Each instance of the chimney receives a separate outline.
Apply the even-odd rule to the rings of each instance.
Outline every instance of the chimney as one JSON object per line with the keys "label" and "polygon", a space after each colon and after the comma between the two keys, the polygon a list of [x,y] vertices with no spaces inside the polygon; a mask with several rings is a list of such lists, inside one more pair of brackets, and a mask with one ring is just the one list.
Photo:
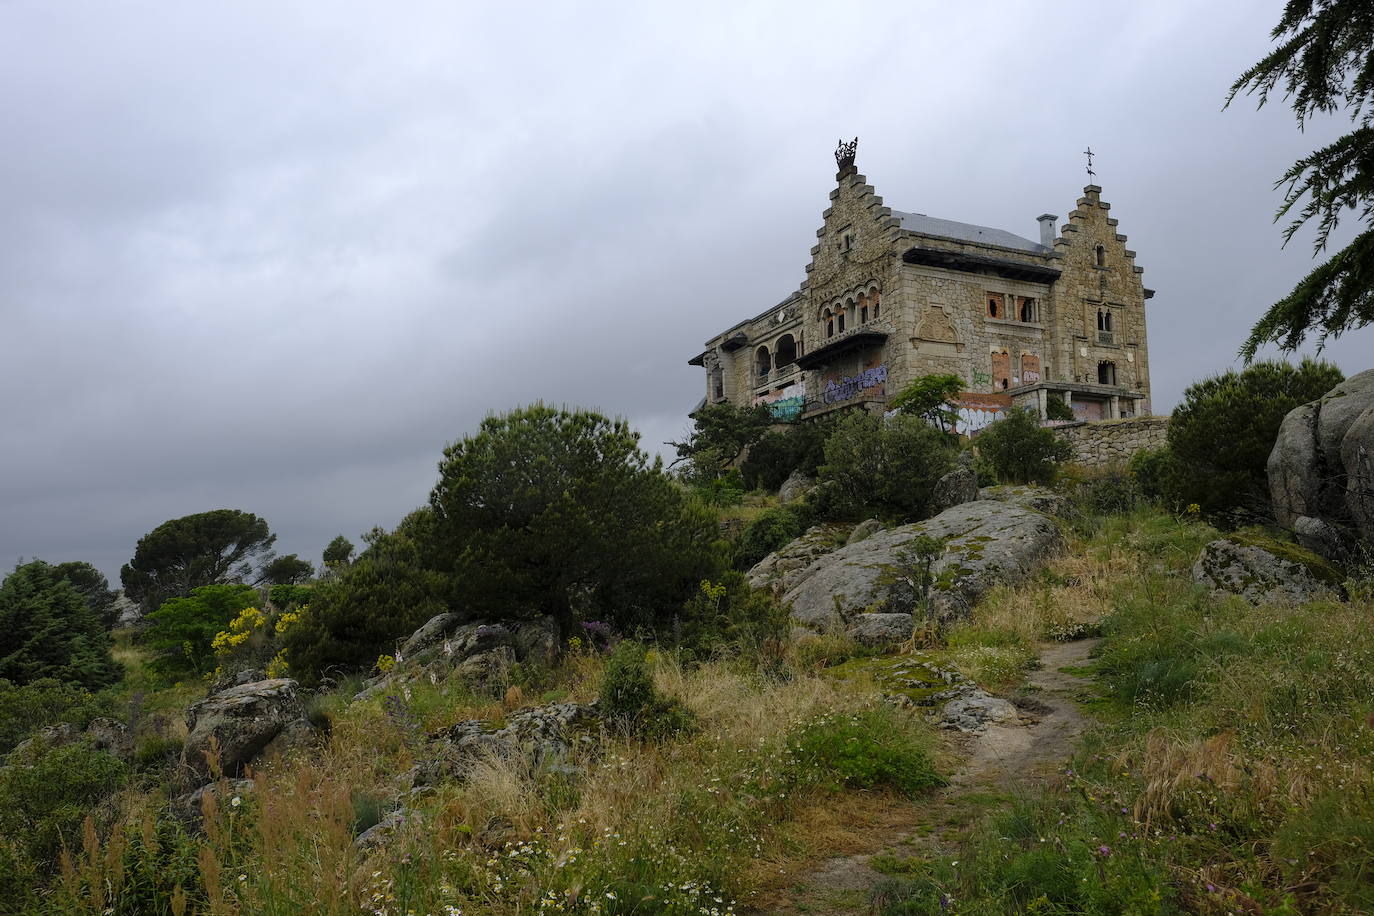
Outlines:
{"label": "chimney", "polygon": [[1056,228],[1057,217],[1052,214],[1043,214],[1036,218],[1040,225],[1040,244],[1047,248],[1053,248],[1057,233]]}

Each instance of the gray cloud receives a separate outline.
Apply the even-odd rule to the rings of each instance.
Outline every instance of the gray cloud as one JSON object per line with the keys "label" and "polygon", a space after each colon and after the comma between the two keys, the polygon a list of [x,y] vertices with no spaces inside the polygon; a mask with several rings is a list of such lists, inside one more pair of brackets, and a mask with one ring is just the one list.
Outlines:
{"label": "gray cloud", "polygon": [[[0,449],[0,558],[89,559],[114,576],[140,536],[165,519],[227,505],[261,513],[280,534],[279,549],[315,558],[331,536],[390,524],[426,498],[443,445],[473,430],[484,415],[537,399],[596,407],[632,419],[651,450],[681,433],[704,384],[686,360],[709,335],[780,300],[797,287],[831,186],[835,137],[860,135],[859,165],[891,206],[1033,234],[1039,212],[1066,214],[1081,191],[1083,145],[1099,151],[1099,180],[1157,295],[1149,309],[1157,409],[1168,409],[1191,380],[1229,366],[1250,322],[1312,266],[1305,242],[1280,251],[1272,182],[1295,157],[1346,126],[1339,118],[1300,135],[1285,108],[1219,110],[1231,79],[1264,52],[1281,3],[1026,6],[863,4],[844,10],[791,4],[531,5],[292,3],[77,5],[32,1],[0,4],[0,201],[0,381],[5,413]],[[1363,368],[1364,331],[1328,349],[1347,372]]]}

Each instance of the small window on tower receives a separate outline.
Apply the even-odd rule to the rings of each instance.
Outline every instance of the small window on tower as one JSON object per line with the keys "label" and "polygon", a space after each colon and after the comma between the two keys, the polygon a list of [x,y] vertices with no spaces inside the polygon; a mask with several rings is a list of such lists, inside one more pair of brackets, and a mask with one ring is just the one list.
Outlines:
{"label": "small window on tower", "polygon": [[1095,250],[1096,266],[1099,267],[1105,267],[1105,249],[1103,245],[1098,245]]}

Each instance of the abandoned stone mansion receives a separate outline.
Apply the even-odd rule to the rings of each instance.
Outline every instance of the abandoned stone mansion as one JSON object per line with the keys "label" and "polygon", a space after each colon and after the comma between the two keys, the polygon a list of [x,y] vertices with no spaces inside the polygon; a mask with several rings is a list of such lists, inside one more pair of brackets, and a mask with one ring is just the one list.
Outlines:
{"label": "abandoned stone mansion", "polygon": [[837,149],[838,175],[801,287],[781,302],[713,337],[690,363],[706,369],[706,403],[767,404],[780,419],[808,418],[855,405],[879,410],[910,381],[931,373],[954,373],[966,380],[960,406],[961,431],[976,430],[1012,406],[1035,408],[1044,417],[1049,396],[1059,396],[1081,420],[1148,415],[1150,394],[1145,303],[1152,295],[1097,185],[1088,185],[1062,226],[1053,214],[1039,215],[1038,241],[1005,231],[888,208],[854,166],[857,141]]}

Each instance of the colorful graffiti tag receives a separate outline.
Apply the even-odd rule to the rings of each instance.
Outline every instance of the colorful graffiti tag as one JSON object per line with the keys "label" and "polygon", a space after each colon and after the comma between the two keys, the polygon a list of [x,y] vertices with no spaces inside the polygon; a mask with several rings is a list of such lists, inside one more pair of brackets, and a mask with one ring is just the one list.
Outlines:
{"label": "colorful graffiti tag", "polygon": [[754,398],[753,402],[755,406],[762,405],[767,406],[775,419],[783,421],[791,421],[796,419],[804,409],[805,401],[805,385],[797,383]]}
{"label": "colorful graffiti tag", "polygon": [[863,391],[885,383],[887,376],[887,370],[884,364],[865,370],[855,377],[843,377],[839,381],[831,380],[826,384],[822,397],[825,404],[835,404],[854,397]]}

